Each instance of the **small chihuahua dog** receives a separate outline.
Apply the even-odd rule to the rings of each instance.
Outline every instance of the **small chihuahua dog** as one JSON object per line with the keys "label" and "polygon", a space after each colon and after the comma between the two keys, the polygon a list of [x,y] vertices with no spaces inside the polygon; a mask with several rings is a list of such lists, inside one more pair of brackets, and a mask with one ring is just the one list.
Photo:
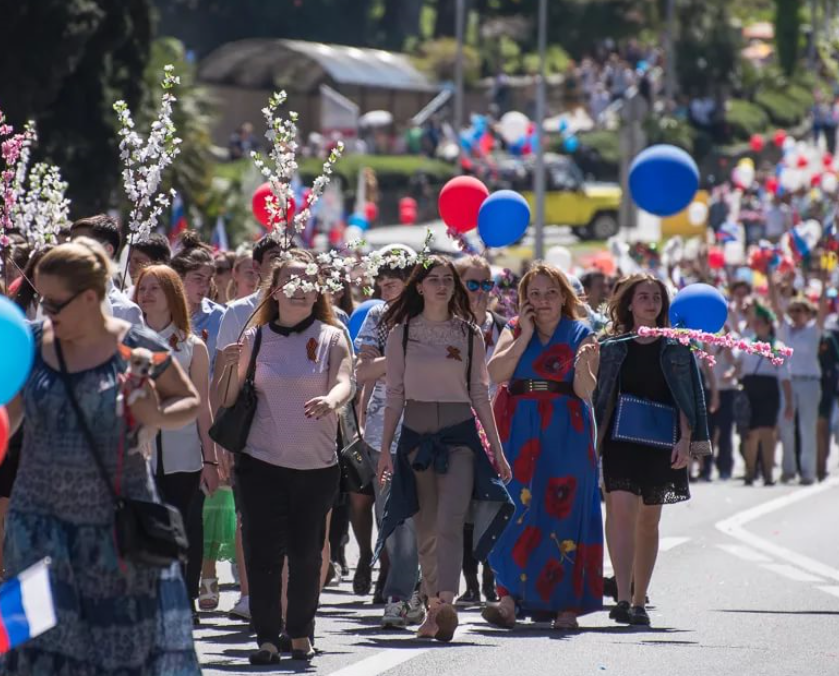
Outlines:
{"label": "small chihuahua dog", "polygon": [[141,439],[142,428],[131,413],[131,407],[137,400],[146,396],[145,386],[149,379],[152,368],[164,362],[169,356],[165,353],[155,353],[145,348],[130,348],[120,344],[119,349],[121,355],[128,363],[128,370],[121,376],[119,393],[117,399],[117,416],[126,418],[126,443],[130,453],[135,453],[143,450],[148,444],[149,439]]}

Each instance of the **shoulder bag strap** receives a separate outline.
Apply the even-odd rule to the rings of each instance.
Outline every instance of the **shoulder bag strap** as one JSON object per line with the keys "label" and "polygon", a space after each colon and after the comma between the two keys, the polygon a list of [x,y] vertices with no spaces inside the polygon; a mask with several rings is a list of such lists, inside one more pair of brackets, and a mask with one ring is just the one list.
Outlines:
{"label": "shoulder bag strap", "polygon": [[409,337],[408,326],[409,328],[409,319],[406,319],[403,329],[402,345],[403,349],[403,357],[406,357],[407,353],[407,348]]}
{"label": "shoulder bag strap", "polygon": [[99,472],[115,504],[119,502],[119,498],[113,486],[110,478],[101,458],[94,438],[85,418],[75,394],[66,365],[59,340],[55,337],[54,344],[62,378],[69,400],[77,417],[80,428],[89,448]]}
{"label": "shoulder bag strap", "polygon": [[253,381],[255,376],[256,362],[258,354],[260,349],[262,337],[262,328],[260,325],[255,335],[254,342],[247,372],[246,373],[246,380]]}
{"label": "shoulder bag strap", "polygon": [[467,355],[468,353],[466,379],[467,391],[471,396],[471,378],[474,347],[474,340],[476,336],[481,336],[481,339],[484,339],[480,330],[470,324],[467,324],[467,334],[468,344]]}

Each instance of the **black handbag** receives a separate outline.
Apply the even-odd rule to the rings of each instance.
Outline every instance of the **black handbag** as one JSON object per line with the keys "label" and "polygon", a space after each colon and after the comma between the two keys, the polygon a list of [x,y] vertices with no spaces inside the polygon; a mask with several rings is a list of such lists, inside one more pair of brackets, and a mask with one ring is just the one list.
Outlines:
{"label": "black handbag", "polygon": [[209,430],[209,437],[226,450],[235,453],[241,453],[245,448],[257,407],[257,394],[255,384],[256,359],[261,345],[262,335],[262,327],[257,329],[246,376],[236,400],[232,406],[219,408],[213,424]]}
{"label": "black handbag", "polygon": [[342,488],[345,492],[360,493],[370,486],[375,479],[377,473],[371,464],[369,452],[369,445],[365,442],[360,433],[355,403],[350,401],[343,416],[344,420],[343,428],[355,428],[351,430],[347,429],[347,437],[354,440],[343,448],[339,455],[339,459],[342,475]]}
{"label": "black handbag", "polygon": [[138,564],[156,567],[167,567],[176,562],[184,563],[187,558],[188,542],[182,517],[179,511],[170,505],[123,497],[116,492],[100,455],[94,439],[74,392],[59,341],[55,339],[55,346],[63,380],[67,394],[101,477],[108,488],[114,504],[114,526],[117,549],[121,559]]}

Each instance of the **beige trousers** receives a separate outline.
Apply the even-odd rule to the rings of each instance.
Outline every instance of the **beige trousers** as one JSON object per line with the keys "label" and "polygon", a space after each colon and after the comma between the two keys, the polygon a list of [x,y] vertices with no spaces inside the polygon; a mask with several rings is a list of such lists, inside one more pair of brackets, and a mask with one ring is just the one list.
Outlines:
{"label": "beige trousers", "polygon": [[[474,452],[468,447],[449,448],[449,466],[446,474],[436,474],[432,468],[419,472],[414,470],[420,511],[413,517],[417,533],[418,551],[423,581],[423,591],[429,598],[436,597],[441,592],[458,593],[463,558],[463,530],[471,500],[474,477]],[[407,401],[405,406],[404,425],[421,434],[435,432],[473,417],[470,404]],[[412,462],[417,452],[416,448],[408,456]]]}

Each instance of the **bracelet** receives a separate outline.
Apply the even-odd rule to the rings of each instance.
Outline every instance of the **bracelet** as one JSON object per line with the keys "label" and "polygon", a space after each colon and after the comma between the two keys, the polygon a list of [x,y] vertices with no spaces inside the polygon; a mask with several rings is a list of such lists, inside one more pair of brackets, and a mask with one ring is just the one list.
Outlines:
{"label": "bracelet", "polygon": [[206,458],[203,462],[204,465],[207,465],[216,467],[220,466],[218,462],[213,460],[206,460]]}

